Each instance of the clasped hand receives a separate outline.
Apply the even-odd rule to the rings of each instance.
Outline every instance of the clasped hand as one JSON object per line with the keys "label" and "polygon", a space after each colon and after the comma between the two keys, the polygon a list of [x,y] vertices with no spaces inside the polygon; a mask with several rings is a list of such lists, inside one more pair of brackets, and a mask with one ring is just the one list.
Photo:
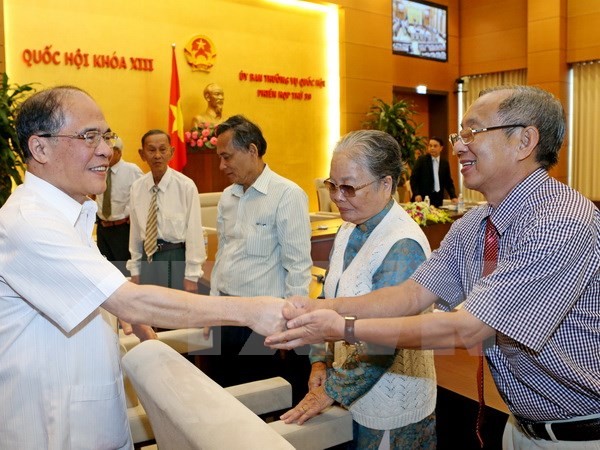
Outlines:
{"label": "clasped hand", "polygon": [[284,318],[288,320],[286,324],[288,329],[285,331],[268,336],[265,341],[265,345],[271,348],[282,349],[292,349],[303,345],[319,343],[326,341],[334,341],[343,338],[344,319],[333,310],[325,309],[316,309],[318,301],[300,297],[292,297],[284,307],[282,311]]}

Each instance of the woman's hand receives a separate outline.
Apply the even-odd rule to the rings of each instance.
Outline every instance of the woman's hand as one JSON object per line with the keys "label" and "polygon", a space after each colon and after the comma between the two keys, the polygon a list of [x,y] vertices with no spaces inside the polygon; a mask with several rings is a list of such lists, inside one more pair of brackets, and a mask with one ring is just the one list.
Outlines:
{"label": "woman's hand", "polygon": [[323,410],[334,403],[334,400],[325,393],[324,386],[321,386],[308,392],[295,408],[291,409],[279,418],[287,424],[294,423],[301,425],[311,418],[319,414]]}

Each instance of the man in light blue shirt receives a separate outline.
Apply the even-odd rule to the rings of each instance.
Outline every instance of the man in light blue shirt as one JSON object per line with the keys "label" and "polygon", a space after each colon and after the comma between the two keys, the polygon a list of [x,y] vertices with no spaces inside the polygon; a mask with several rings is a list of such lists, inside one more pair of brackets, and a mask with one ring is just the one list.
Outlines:
{"label": "man in light blue shirt", "polygon": [[[215,264],[211,277],[211,295],[247,296],[268,295],[285,298],[294,295],[308,295],[311,273],[311,233],[307,195],[299,186],[273,172],[263,160],[267,145],[260,128],[244,117],[237,115],[220,124],[217,129],[217,153],[220,158],[220,168],[233,184],[224,190],[218,206],[217,228],[219,241]],[[225,385],[248,381],[269,375],[285,375],[278,361],[272,371],[263,366],[272,364],[274,357],[262,358],[260,364],[252,363],[248,357],[229,359],[228,355],[247,355],[268,354],[273,352],[264,348],[262,337],[256,334],[249,338],[250,330],[223,326],[222,357],[218,361],[228,360],[231,365],[223,368],[223,377],[215,377]],[[309,371],[308,359],[304,356],[300,358],[304,370]],[[295,354],[285,354],[286,359],[295,359]],[[275,359],[281,361],[281,355],[274,355]]]}

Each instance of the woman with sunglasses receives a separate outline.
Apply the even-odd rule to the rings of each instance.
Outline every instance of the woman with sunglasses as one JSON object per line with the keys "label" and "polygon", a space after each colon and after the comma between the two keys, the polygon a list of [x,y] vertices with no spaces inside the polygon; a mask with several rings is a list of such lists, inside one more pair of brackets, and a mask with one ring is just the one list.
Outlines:
{"label": "woman with sunglasses", "polygon": [[[327,298],[342,296],[357,296],[382,287],[394,285],[408,278],[430,253],[428,241],[421,229],[393,199],[402,168],[400,149],[397,142],[387,133],[371,130],[350,132],[339,141],[333,153],[329,177],[325,182],[344,222],[337,235],[330,256],[330,264],[325,280],[323,296]],[[433,353],[429,351],[395,349],[381,346],[342,342],[331,345],[313,346],[311,353],[312,370],[309,380],[309,392],[299,404],[281,417],[288,423],[303,423],[336,401],[349,409],[353,415],[354,438],[351,448],[366,449],[394,448],[411,449],[433,449],[436,445],[435,415],[436,385]]]}

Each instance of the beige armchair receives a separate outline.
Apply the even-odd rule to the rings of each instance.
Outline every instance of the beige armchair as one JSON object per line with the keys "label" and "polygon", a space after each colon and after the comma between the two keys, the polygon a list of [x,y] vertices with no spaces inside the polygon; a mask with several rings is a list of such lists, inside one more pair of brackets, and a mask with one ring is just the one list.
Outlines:
{"label": "beige armchair", "polygon": [[274,449],[294,449],[287,441],[249,409],[208,377],[173,349],[158,340],[151,340],[141,343],[125,354],[122,360],[123,369],[129,378],[150,420],[157,445],[162,450],[188,450],[213,448]]}
{"label": "beige armchair", "polygon": [[202,224],[204,228],[210,232],[216,232],[217,220],[217,208],[222,192],[209,192],[207,193],[199,193],[199,197],[201,209]]}
{"label": "beige armchair", "polygon": [[132,433],[137,432],[147,439],[155,438],[159,450],[172,449],[226,448],[319,450],[342,444],[352,439],[352,418],[350,412],[338,406],[332,406],[303,425],[287,424],[280,420],[267,424],[255,414],[271,413],[292,407],[291,385],[281,377],[277,377],[222,389],[192,364],[163,342],[155,340],[142,343],[131,349],[122,359],[124,373],[132,382],[126,382],[136,401],[138,396],[141,402],[137,407],[144,414],[138,423],[132,425]]}

